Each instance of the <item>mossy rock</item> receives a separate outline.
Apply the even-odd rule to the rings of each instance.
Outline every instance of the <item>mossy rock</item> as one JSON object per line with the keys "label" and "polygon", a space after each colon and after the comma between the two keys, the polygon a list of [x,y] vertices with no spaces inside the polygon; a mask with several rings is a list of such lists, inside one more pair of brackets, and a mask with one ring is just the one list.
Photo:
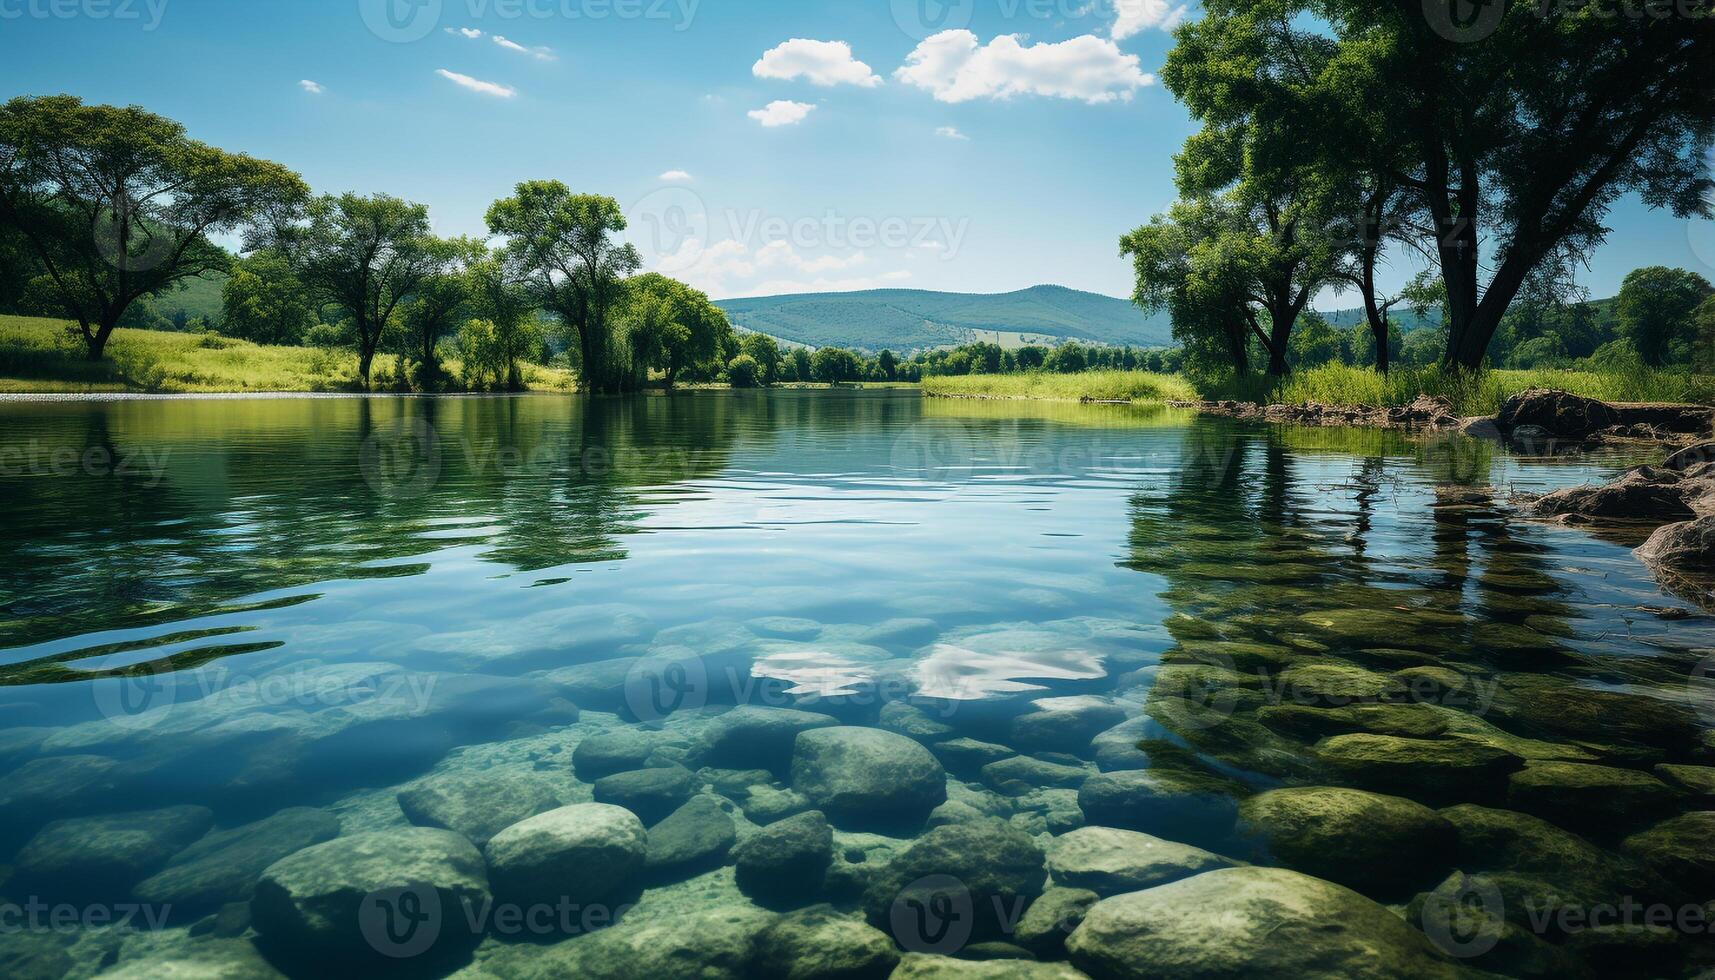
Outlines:
{"label": "mossy rock", "polygon": [[1412,800],[1342,787],[1300,787],[1271,790],[1246,799],[1239,807],[1239,832],[1257,846],[1255,857],[1372,894],[1389,894],[1445,876],[1446,852],[1456,836],[1453,826],[1440,814]]}
{"label": "mossy rock", "polygon": [[1715,811],[1696,811],[1672,818],[1625,839],[1622,846],[1624,851],[1633,856],[1654,872],[1683,890],[1687,899],[1705,901],[1715,884]]}
{"label": "mossy rock", "polygon": [[1507,804],[1513,809],[1540,815],[1564,826],[1609,834],[1642,825],[1666,815],[1677,807],[1682,794],[1647,772],[1584,763],[1538,762],[1510,775]]}
{"label": "mossy rock", "polygon": [[1497,748],[1462,739],[1419,739],[1367,734],[1349,734],[1328,737],[1315,745],[1316,756],[1346,783],[1379,792],[1387,792],[1427,802],[1444,802],[1498,794],[1503,778],[1522,764],[1516,756]]}

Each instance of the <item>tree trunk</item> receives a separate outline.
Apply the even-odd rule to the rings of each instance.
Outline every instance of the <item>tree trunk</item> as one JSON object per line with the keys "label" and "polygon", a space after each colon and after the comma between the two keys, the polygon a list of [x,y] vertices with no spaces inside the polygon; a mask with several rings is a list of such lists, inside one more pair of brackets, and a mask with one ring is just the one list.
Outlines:
{"label": "tree trunk", "polygon": [[87,325],[83,325],[86,348],[86,360],[97,363],[103,359],[105,347],[117,325],[119,314],[104,318],[102,322],[97,324],[94,332],[90,333]]}
{"label": "tree trunk", "polygon": [[1270,361],[1267,373],[1277,378],[1284,377],[1290,370],[1286,355],[1291,331],[1296,317],[1296,311],[1281,311],[1273,314],[1269,342]]}

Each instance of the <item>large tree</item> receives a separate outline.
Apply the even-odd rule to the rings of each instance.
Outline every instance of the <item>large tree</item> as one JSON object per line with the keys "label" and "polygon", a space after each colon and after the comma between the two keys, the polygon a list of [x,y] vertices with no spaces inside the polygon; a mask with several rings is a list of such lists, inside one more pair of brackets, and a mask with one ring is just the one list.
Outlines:
{"label": "large tree", "polygon": [[[1297,15],[1311,14],[1329,26],[1338,46],[1318,78],[1337,98],[1345,140],[1375,158],[1394,161],[1387,174],[1400,186],[1432,236],[1426,240],[1447,294],[1447,365],[1479,367],[1509,304],[1537,266],[1559,249],[1585,255],[1607,236],[1601,219],[1616,199],[1628,193],[1680,217],[1711,215],[1708,147],[1715,134],[1715,32],[1707,27],[1715,6],[1708,0],[1685,0],[1668,10],[1642,7],[1618,14],[1601,4],[1545,4],[1494,0],[1470,26],[1450,16],[1456,5],[1408,0],[1294,0],[1269,11],[1301,34],[1316,30]],[[1211,0],[1216,19],[1258,9],[1239,0]]]}
{"label": "large tree", "polygon": [[1667,363],[1675,353],[1689,355],[1695,338],[1694,313],[1713,290],[1707,280],[1693,272],[1659,266],[1635,269],[1625,277],[1614,306],[1620,335],[1631,342],[1644,364],[1656,367]]}
{"label": "large tree", "polygon": [[461,237],[445,239],[430,238],[424,245],[429,268],[402,309],[401,321],[405,353],[412,363],[417,387],[427,389],[438,387],[444,374],[437,349],[442,339],[450,335],[469,306],[473,292],[467,269],[484,257],[486,250],[482,242]]}
{"label": "large tree", "polygon": [[383,193],[368,197],[350,193],[337,196],[323,196],[310,201],[301,210],[277,216],[272,226],[248,244],[275,249],[289,258],[300,279],[319,301],[339,309],[351,324],[358,355],[360,378],[367,387],[374,358],[401,308],[446,260],[431,234],[427,208]]}
{"label": "large tree", "polygon": [[[628,279],[624,318],[636,373],[653,368],[662,371],[666,388],[671,389],[682,371],[715,362],[732,331],[724,312],[714,305],[705,294],[677,281],[656,273],[648,273]],[[638,377],[638,384],[647,379]]]}
{"label": "large tree", "polygon": [[272,251],[262,250],[235,264],[223,290],[223,333],[260,344],[293,345],[301,343],[305,333],[315,322],[316,311],[305,288],[285,258]]}
{"label": "large tree", "polygon": [[493,203],[486,217],[491,232],[509,239],[503,254],[510,268],[531,287],[540,305],[558,316],[578,337],[585,391],[605,393],[619,391],[634,383],[625,349],[615,341],[613,315],[624,297],[626,277],[639,268],[642,262],[634,246],[614,238],[627,227],[625,218],[614,198],[573,193],[559,181],[531,181],[517,185],[514,196]]}
{"label": "large tree", "polygon": [[263,213],[302,199],[309,191],[299,176],[277,164],[221,150],[188,138],[182,125],[141,109],[84,104],[78,97],[61,96],[15,98],[0,108],[0,219],[12,227],[51,285],[56,304],[75,320],[90,360],[99,360],[111,335],[133,303],[229,265],[230,256],[209,237],[239,231]]}

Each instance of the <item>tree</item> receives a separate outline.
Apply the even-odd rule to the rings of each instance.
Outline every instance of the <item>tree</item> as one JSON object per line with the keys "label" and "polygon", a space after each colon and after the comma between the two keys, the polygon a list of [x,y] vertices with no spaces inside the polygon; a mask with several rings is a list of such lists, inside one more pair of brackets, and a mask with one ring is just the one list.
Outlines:
{"label": "tree", "polygon": [[753,358],[759,367],[761,384],[766,386],[775,384],[780,378],[782,355],[778,344],[772,336],[756,333],[746,333],[739,338],[740,350]]}
{"label": "tree", "polygon": [[1201,199],[1175,202],[1165,215],[1158,215],[1120,240],[1120,253],[1134,259],[1134,303],[1147,311],[1168,310],[1174,336],[1186,351],[1188,366],[1194,373],[1218,370],[1221,364],[1241,375],[1249,373],[1249,341],[1256,324],[1249,308],[1251,279],[1243,252],[1244,237],[1238,219],[1223,200]]}
{"label": "tree", "polygon": [[1645,365],[1659,366],[1669,362],[1676,350],[1688,348],[1694,336],[1692,314],[1715,289],[1701,276],[1686,270],[1655,266],[1633,270],[1624,279],[1614,307],[1620,336],[1630,341]]}
{"label": "tree", "polygon": [[396,316],[429,277],[441,268],[446,256],[430,233],[427,208],[383,193],[368,197],[349,193],[315,198],[298,212],[285,214],[249,244],[274,249],[288,257],[299,279],[319,302],[337,308],[350,322],[359,362],[359,378],[368,386],[372,362],[390,328],[397,329]]}
{"label": "tree", "polygon": [[431,237],[423,243],[428,267],[413,293],[401,309],[401,323],[414,386],[420,390],[432,390],[440,386],[443,373],[439,360],[438,347],[442,338],[454,330],[475,292],[467,269],[487,252],[482,243],[468,238],[439,239]]}
{"label": "tree", "polygon": [[1309,35],[1313,29],[1294,20],[1300,13],[1316,17],[1330,29],[1334,49],[1316,77],[1342,127],[1342,142],[1369,158],[1397,161],[1389,174],[1403,189],[1447,294],[1447,365],[1479,367],[1509,305],[1534,268],[1559,249],[1584,256],[1607,236],[1601,219],[1618,196],[1630,193],[1681,218],[1712,215],[1705,150],[1715,136],[1715,33],[1705,29],[1711,4],[1698,0],[1674,10],[1674,23],[1653,15],[1617,16],[1596,4],[1489,3],[1495,19],[1481,22],[1487,36],[1475,39],[1448,16],[1454,5],[1332,0],[1256,7],[1240,0],[1214,0],[1208,20],[1268,16],[1282,34]]}
{"label": "tree", "polygon": [[1038,369],[1045,363],[1047,352],[1045,348],[1033,345],[1027,345],[1015,351],[1015,362],[1020,370],[1028,371]]}
{"label": "tree", "polygon": [[1715,374],[1715,295],[1705,299],[1694,312],[1692,319],[1695,338],[1693,346],[1693,367],[1698,373]]}
{"label": "tree", "polygon": [[795,347],[790,352],[790,357],[793,364],[793,372],[797,380],[801,382],[809,382],[813,380],[813,372],[811,351],[804,347]]}
{"label": "tree", "polygon": [[223,287],[223,333],[260,344],[296,345],[301,343],[305,332],[315,322],[316,312],[303,286],[284,257],[264,249],[235,264],[230,277]]}
{"label": "tree", "polygon": [[[673,388],[680,372],[716,361],[731,329],[724,312],[709,301],[706,294],[657,273],[647,273],[627,280],[627,296],[623,315],[636,371],[657,368],[662,371],[666,388]],[[636,379],[639,384],[647,378]]]}
{"label": "tree", "polygon": [[878,369],[884,380],[891,381],[896,379],[898,371],[898,360],[891,350],[884,349],[878,354],[877,363]]}
{"label": "tree", "polygon": [[1294,332],[1291,341],[1292,364],[1296,367],[1305,368],[1322,366],[1339,360],[1341,351],[1341,336],[1321,315],[1314,312],[1307,312],[1301,318],[1300,324]]}
{"label": "tree", "polygon": [[508,266],[531,287],[539,305],[553,312],[575,332],[581,354],[582,382],[586,391],[605,393],[620,391],[636,381],[613,334],[612,315],[625,296],[625,278],[640,267],[641,260],[633,245],[618,243],[613,237],[626,229],[626,220],[617,202],[609,197],[575,194],[559,181],[532,181],[518,184],[513,197],[494,202],[486,216],[491,233],[509,238],[504,254]]}
{"label": "tree", "polygon": [[831,347],[823,347],[817,349],[811,357],[812,375],[816,380],[829,383],[835,383],[859,380],[862,376],[862,363],[855,353],[847,349]]}
{"label": "tree", "polygon": [[518,361],[533,358],[543,342],[545,331],[534,316],[535,308],[529,289],[511,278],[507,266],[493,256],[483,255],[470,263],[464,271],[464,287],[467,297],[466,307],[488,323],[493,339],[493,350],[499,359],[497,370],[505,386],[514,391],[523,387]]}
{"label": "tree", "polygon": [[748,354],[739,354],[728,363],[727,372],[730,385],[734,388],[754,388],[760,383],[761,369],[757,361]]}
{"label": "tree", "polygon": [[107,341],[133,303],[164,292],[207,272],[227,270],[231,256],[210,241],[210,236],[242,230],[263,213],[301,199],[309,193],[300,177],[278,164],[226,152],[188,138],[182,125],[141,109],[83,104],[80,98],[61,96],[15,98],[0,108],[0,223],[13,227],[55,291],[57,302],[76,323],[90,360],[101,360]]}
{"label": "tree", "polygon": [[1081,345],[1069,342],[1056,347],[1049,352],[1045,366],[1047,370],[1060,373],[1078,373],[1088,369],[1088,359],[1086,349]]}

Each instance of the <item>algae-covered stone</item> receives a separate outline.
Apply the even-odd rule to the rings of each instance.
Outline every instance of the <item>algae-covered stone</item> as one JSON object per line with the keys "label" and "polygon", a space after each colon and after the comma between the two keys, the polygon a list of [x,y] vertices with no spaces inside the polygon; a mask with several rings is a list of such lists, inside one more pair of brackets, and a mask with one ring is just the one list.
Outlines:
{"label": "algae-covered stone", "polygon": [[933,751],[949,771],[966,776],[975,774],[986,764],[1004,759],[1016,754],[1009,746],[963,737],[938,742],[933,747]]}
{"label": "algae-covered stone", "polygon": [[782,915],[757,936],[755,963],[758,975],[783,980],[879,980],[888,976],[899,961],[899,954],[889,936],[855,916],[836,912],[830,907],[822,906]]}
{"label": "algae-covered stone", "polygon": [[[950,877],[971,898],[975,939],[1000,937],[1002,924],[999,918],[1007,909],[1020,908],[1041,892],[1046,879],[1044,853],[1035,839],[996,820],[959,822],[931,829],[894,856],[871,883],[864,896],[864,906],[872,922],[889,929],[896,908],[927,900],[918,890],[936,890]],[[903,943],[909,937],[894,936]]]}
{"label": "algae-covered stone", "polygon": [[825,714],[769,706],[741,705],[713,719],[702,734],[699,757],[704,764],[738,768],[756,767],[784,774],[792,758],[795,740],[800,732],[837,726],[837,720]]}
{"label": "algae-covered stone", "polygon": [[[234,938],[222,938],[168,946],[126,959],[99,975],[106,980],[283,980],[286,976],[265,959],[252,943]],[[6,973],[10,980],[26,980],[21,975]]]}
{"label": "algae-covered stone", "polygon": [[1285,869],[1246,867],[1217,870],[1151,889],[1108,898],[1094,905],[1066,944],[1073,963],[1099,980],[1210,977],[1368,978],[1450,978],[1461,975],[1424,936],[1386,908],[1342,886]]}
{"label": "algae-covered stone", "polygon": [[1150,734],[1153,719],[1146,716],[1140,716],[1120,723],[1097,734],[1091,743],[1096,764],[1101,771],[1148,769],[1152,763],[1149,753],[1138,744]]}
{"label": "algae-covered stone", "polygon": [[1715,767],[1678,764],[1662,764],[1655,767],[1654,772],[1664,781],[1706,804],[1715,802]]}
{"label": "algae-covered stone", "polygon": [[1006,795],[1019,796],[1041,788],[1076,788],[1093,772],[1083,766],[1063,764],[1022,754],[984,765],[981,770],[983,782],[997,791]]}
{"label": "algae-covered stone", "polygon": [[336,838],[340,831],[339,819],[325,810],[293,806],[254,823],[211,833],[174,855],[162,870],[137,885],[134,892],[142,901],[188,911],[249,900],[258,879],[271,864],[305,848]]}
{"label": "algae-covered stone", "polygon": [[1086,889],[1055,886],[1046,889],[1040,897],[1033,901],[1020,919],[1014,933],[1014,938],[1023,946],[1044,957],[1060,957],[1063,953],[1065,940],[1081,923],[1085,914],[1100,898],[1095,892]]}
{"label": "algae-covered stone", "polygon": [[802,794],[792,790],[765,784],[749,786],[743,797],[742,807],[747,818],[756,824],[767,824],[813,808],[811,802]]}
{"label": "algae-covered stone", "polygon": [[44,827],[19,852],[15,860],[16,875],[57,895],[70,896],[123,892],[207,832],[213,821],[213,812],[201,806],[175,806],[161,809],[57,821]]}
{"label": "algae-covered stone", "polygon": [[1080,787],[1078,802],[1088,824],[1134,830],[1166,838],[1218,849],[1230,840],[1242,787],[1227,780],[1197,772],[1163,769],[1117,771],[1090,776]]}
{"label": "algae-covered stone", "polygon": [[1497,790],[1504,775],[1520,766],[1520,760],[1506,751],[1466,739],[1419,739],[1369,734],[1346,734],[1326,738],[1315,746],[1317,757],[1343,780],[1367,789],[1431,801],[1460,799]]}
{"label": "algae-covered stone", "polygon": [[879,714],[878,723],[883,728],[926,743],[932,743],[945,738],[955,732],[952,727],[935,718],[916,706],[896,701],[884,705]]}
{"label": "algae-covered stone", "polygon": [[1374,702],[1401,696],[1404,692],[1403,685],[1394,678],[1351,665],[1327,663],[1297,665],[1281,672],[1277,679],[1284,699],[1295,704],[1338,706],[1361,702]]}
{"label": "algae-covered stone", "polygon": [[819,893],[833,856],[833,834],[821,811],[808,811],[763,827],[733,850],[738,888],[758,903],[771,907],[787,907],[804,902]]}
{"label": "algae-covered stone", "polygon": [[1431,891],[1414,897],[1405,910],[1406,921],[1421,928],[1442,951],[1484,970],[1503,975],[1536,978],[1556,978],[1578,975],[1582,972],[1572,957],[1560,946],[1549,943],[1537,933],[1505,918],[1507,896],[1488,875],[1470,875],[1456,871]]}
{"label": "algae-covered stone", "polygon": [[980,962],[932,954],[906,953],[888,980],[1091,980],[1087,975],[1066,963],[1043,963],[1019,960],[992,960]]}
{"label": "algae-covered stone", "polygon": [[1706,900],[1715,883],[1715,811],[1699,811],[1680,815],[1626,838],[1622,848],[1657,874],[1677,885],[1693,900]]}
{"label": "algae-covered stone", "polygon": [[1089,746],[1094,736],[1126,720],[1126,711],[1109,699],[1092,696],[1072,696],[1040,699],[1032,703],[1032,710],[1012,719],[1009,744],[1028,750],[1044,750],[1078,752]]}
{"label": "algae-covered stone", "polygon": [[485,850],[494,893],[499,901],[525,907],[558,904],[562,899],[576,905],[589,905],[618,894],[642,867],[647,851],[647,837],[643,824],[631,811],[601,802],[563,807],[536,815],[501,831],[491,839]]}
{"label": "algae-covered stone", "polygon": [[491,900],[482,856],[464,836],[445,830],[413,827],[341,837],[299,851],[267,867],[256,887],[251,906],[254,928],[273,945],[301,956],[372,955],[376,925],[385,926],[386,906],[376,900],[394,890],[413,892],[419,902],[437,904],[440,916],[436,947],[469,945],[479,938],[464,926],[466,908],[480,908]]}
{"label": "algae-covered stone", "polygon": [[593,980],[747,980],[758,975],[755,960],[759,936],[774,922],[776,915],[749,905],[722,905],[681,916],[621,921],[614,925],[546,947],[519,944],[502,950],[482,963],[482,972],[506,980],[556,980],[569,977]]}
{"label": "algae-covered stone", "polygon": [[1085,827],[1054,838],[1047,847],[1047,865],[1056,885],[1092,891],[1104,897],[1153,887],[1218,868],[1235,866],[1235,862],[1212,852],[1137,832],[1107,827]]}
{"label": "algae-covered stone", "polygon": [[572,761],[578,778],[586,782],[593,782],[604,776],[642,768],[654,750],[654,738],[635,728],[624,728],[613,732],[591,736],[582,740],[573,750]]}
{"label": "algae-covered stone", "polygon": [[416,825],[445,829],[464,834],[480,849],[502,829],[529,817],[557,807],[560,802],[546,779],[528,774],[459,771],[430,777],[397,793],[397,801],[407,820]]}
{"label": "algae-covered stone", "polygon": [[1653,775],[1634,770],[1580,763],[1536,762],[1511,776],[1507,797],[1511,808],[1544,816],[1563,825],[1606,831],[1642,824],[1671,811],[1679,794]]}
{"label": "algae-covered stone", "polygon": [[896,818],[921,818],[946,799],[945,772],[933,755],[921,744],[895,733],[862,727],[831,727],[803,731],[797,735],[792,766],[792,786],[837,821],[843,819],[853,823],[883,822]]}
{"label": "algae-covered stone", "polygon": [[684,804],[698,789],[698,780],[695,774],[681,766],[667,766],[613,774],[597,780],[594,785],[595,802],[609,804],[629,810],[647,825],[653,825]]}
{"label": "algae-covered stone", "polygon": [[1258,844],[1259,856],[1273,863],[1364,891],[1382,890],[1419,879],[1442,877],[1437,866],[1454,840],[1454,828],[1442,815],[1412,800],[1335,786],[1274,789],[1251,797],[1239,805],[1240,831]]}
{"label": "algae-covered stone", "polygon": [[645,867],[656,872],[671,869],[681,874],[698,870],[723,861],[736,839],[736,831],[731,817],[717,797],[699,794],[648,830]]}

